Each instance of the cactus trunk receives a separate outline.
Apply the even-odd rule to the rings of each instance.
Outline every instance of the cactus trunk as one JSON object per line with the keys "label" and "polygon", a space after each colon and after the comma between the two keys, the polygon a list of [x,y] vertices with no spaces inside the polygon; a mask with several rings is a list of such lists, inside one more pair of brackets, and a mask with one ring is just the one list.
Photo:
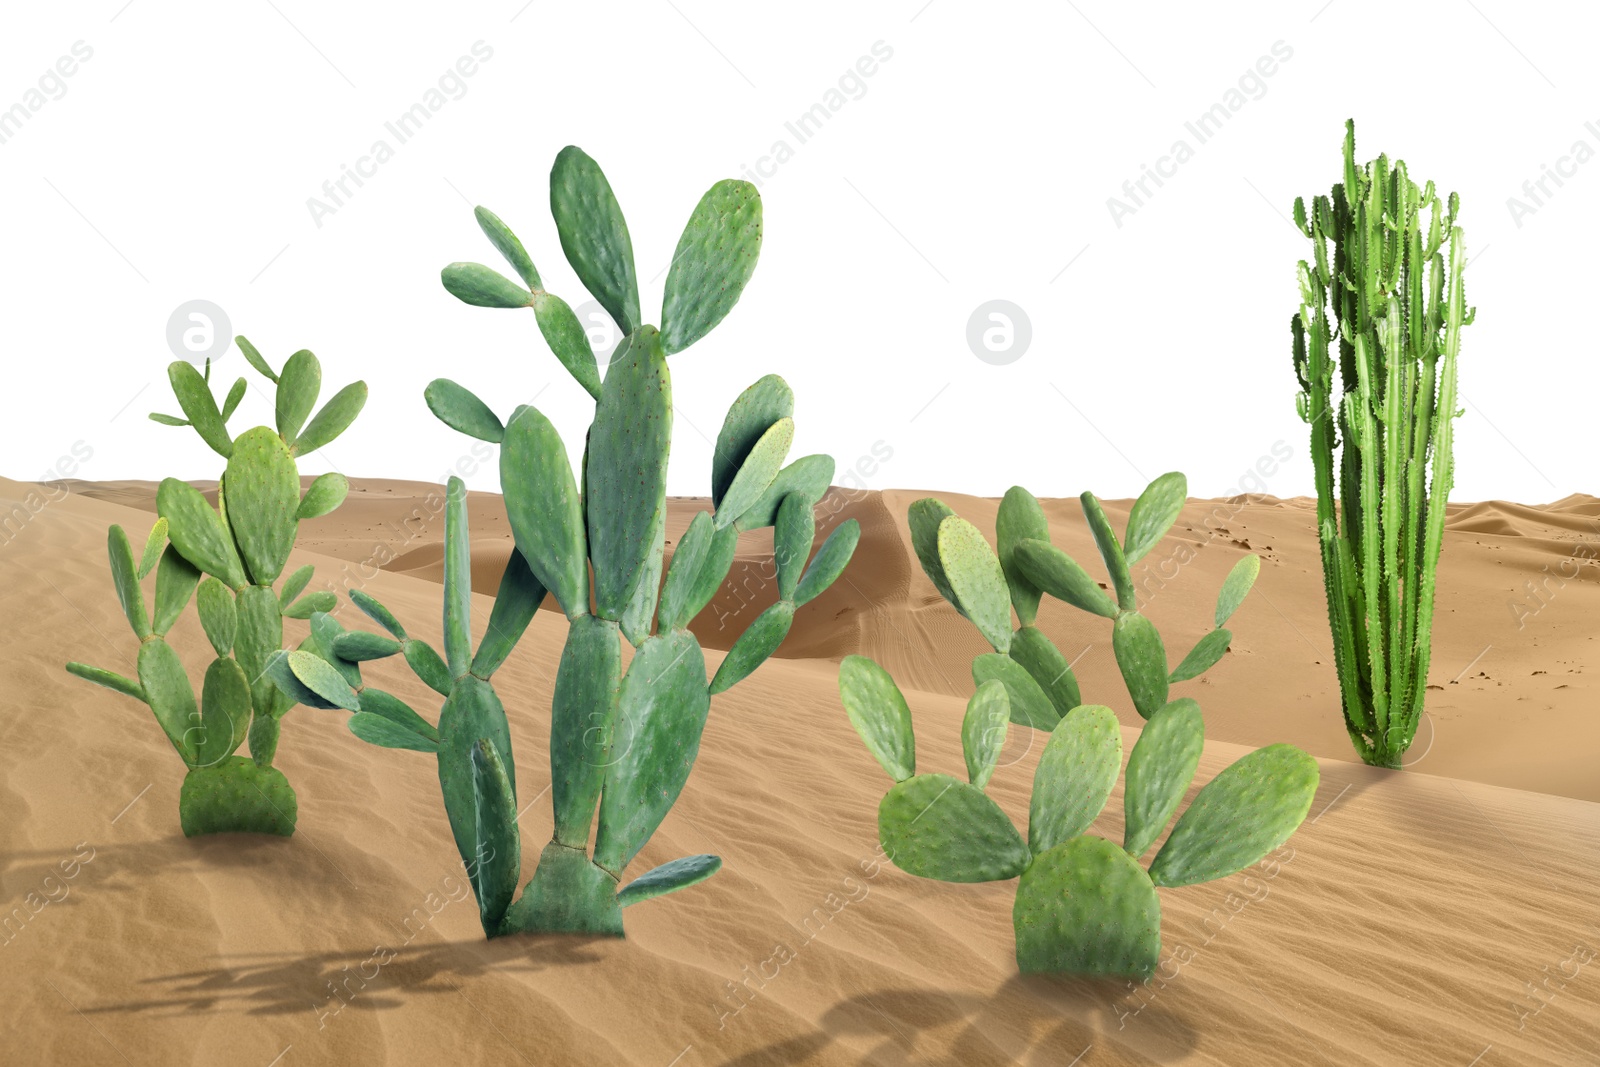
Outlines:
{"label": "cactus trunk", "polygon": [[1309,423],[1318,502],[1317,519],[1331,631],[1347,732],[1364,762],[1396,768],[1413,739],[1424,708],[1436,577],[1447,501],[1453,480],[1452,432],[1456,411],[1460,330],[1474,318],[1463,297],[1464,244],[1455,193],[1442,199],[1430,181],[1421,189],[1408,179],[1405,163],[1382,156],[1361,168],[1355,164],[1353,122],[1346,125],[1343,181],[1307,208],[1296,200],[1295,222],[1313,242],[1314,258],[1299,264],[1301,305],[1291,324],[1300,416]]}

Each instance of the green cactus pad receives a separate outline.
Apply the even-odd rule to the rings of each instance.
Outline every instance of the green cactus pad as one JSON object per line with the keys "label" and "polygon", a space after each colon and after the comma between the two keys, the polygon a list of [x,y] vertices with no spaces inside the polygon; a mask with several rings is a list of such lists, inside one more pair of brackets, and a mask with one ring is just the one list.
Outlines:
{"label": "green cactus pad", "polygon": [[742,392],[730,407],[714,447],[712,462],[712,498],[714,506],[718,507],[752,450],[773,425],[785,418],[792,418],[794,413],[794,398],[792,390],[783,378],[774,374],[763,377]]}
{"label": "green cactus pad", "polygon": [[171,386],[187,419],[207,445],[225,458],[231,454],[231,445],[209,384],[192,364],[180,360],[170,364],[168,370]]}
{"label": "green cactus pad", "polygon": [[354,711],[359,709],[359,697],[335,668],[325,660],[309,651],[277,651],[267,659],[266,674],[275,684],[298,703],[326,710],[337,708]]}
{"label": "green cactus pad", "polygon": [[1114,711],[1101,705],[1081,705],[1063,718],[1053,729],[1036,769],[1030,805],[1029,848],[1036,857],[1060,844],[1085,832],[1103,809],[1114,786],[1121,767],[1121,733]]}
{"label": "green cactus pad", "polygon": [[546,590],[534,575],[519,551],[512,549],[496,594],[487,629],[471,663],[471,672],[486,680],[499,668],[521,637],[546,595]]}
{"label": "green cactus pad", "polygon": [[292,445],[315,406],[321,387],[321,364],[310,350],[300,350],[291,355],[285,363],[279,379],[275,405],[276,427],[283,441]]}
{"label": "green cactus pad", "polygon": [[272,370],[270,366],[255,347],[242,335],[238,335],[234,339],[244,357],[252,367],[275,384],[279,382],[280,378],[278,374]]}
{"label": "green cactus pad", "polygon": [[1025,577],[1051,596],[1089,612],[1109,618],[1116,618],[1119,610],[1115,601],[1065,552],[1042,540],[1022,539],[1013,547],[1013,558],[1017,567]]}
{"label": "green cactus pad", "polygon": [[1176,887],[1222,878],[1256,862],[1287,840],[1308,813],[1320,779],[1317,761],[1293,745],[1274,744],[1247,754],[1205,785],[1181,817],[1150,867],[1150,876],[1157,886]]}
{"label": "green cactus pad", "polygon": [[150,623],[150,631],[157,633],[167,633],[189,605],[189,598],[194,597],[195,585],[200,584],[200,571],[172,545],[167,545],[160,564],[155,569],[155,610]]}
{"label": "green cactus pad", "polygon": [[402,643],[402,655],[415,675],[430,688],[441,695],[448,696],[453,686],[453,677],[446,662],[433,647],[426,642],[415,638],[407,638]]}
{"label": "green cactus pad", "polygon": [[657,516],[654,532],[651,537],[651,550],[640,570],[626,607],[619,621],[623,635],[636,647],[650,636],[661,586],[662,571],[664,564],[666,511],[664,506]]}
{"label": "green cactus pad", "polygon": [[137,673],[144,697],[169,740],[186,763],[193,765],[194,753],[189,744],[188,731],[199,722],[198,708],[191,683],[177,654],[163,638],[150,638],[140,645],[137,660]]}
{"label": "green cactus pad", "polygon": [[550,349],[579,384],[597,401],[601,396],[602,384],[596,356],[584,326],[567,303],[553,294],[541,291],[534,295],[533,305],[540,331]]}
{"label": "green cactus pad", "polygon": [[1133,610],[1136,606],[1134,587],[1128,564],[1121,546],[1101,505],[1093,493],[1086,491],[1080,495],[1080,502],[1102,559],[1108,571],[1119,607],[1125,610]]}
{"label": "green cactus pad", "polygon": [[470,751],[475,804],[478,851],[475,861],[467,864],[468,873],[479,902],[481,920],[486,933],[492,933],[498,926],[516,893],[520,871],[520,843],[517,822],[517,802],[504,766],[489,740],[479,739]]}
{"label": "green cactus pad", "polygon": [[712,522],[714,532],[709,546],[687,596],[681,617],[685,627],[704,609],[721,587],[729,572],[737,551],[740,530],[736,526],[715,530],[714,518]]}
{"label": "green cactus pad", "polygon": [[360,712],[351,716],[347,723],[349,730],[360,739],[376,746],[393,749],[418,751],[434,754],[439,752],[439,743],[397,724],[386,717],[367,712]]}
{"label": "green cactus pad", "polygon": [[792,598],[797,607],[804,605],[831,587],[847,567],[860,540],[861,528],[858,520],[852,518],[839,525],[829,534],[802,576]]}
{"label": "green cactus pad", "polygon": [[924,572],[945,600],[963,614],[963,609],[948,579],[938,553],[938,532],[944,520],[955,515],[954,511],[941,501],[931,497],[917,500],[908,508],[908,523],[915,553]]}
{"label": "green cactus pad", "polygon": [[1137,710],[1146,719],[1168,701],[1168,664],[1163,644],[1158,631],[1148,617],[1130,610],[1117,616],[1113,631],[1113,648],[1118,665]]}
{"label": "green cactus pad", "polygon": [[1026,845],[1006,814],[980,788],[943,774],[921,774],[896,784],[882,800],[879,811],[880,842],[895,866],[914,875],[943,881],[968,883],[1006,880],[1024,873],[1031,859]]}
{"label": "green cactus pad", "polygon": [[795,460],[783,468],[760,498],[736,519],[735,524],[741,531],[750,531],[774,525],[781,500],[792,493],[810,499],[814,505],[827,494],[835,469],[834,459],[825,455],[810,455]]}
{"label": "green cactus pad", "polygon": [[299,479],[295,462],[282,438],[267,427],[255,427],[238,436],[224,475],[227,497],[228,520],[249,575],[256,584],[269,585],[276,581],[294,545],[300,501]]}
{"label": "green cactus pad", "polygon": [[137,570],[137,577],[141,580],[145,578],[155,566],[168,542],[168,522],[163,518],[158,518],[151,528],[141,554]]}
{"label": "green cactus pad", "polygon": [[1079,685],[1070,664],[1049,638],[1035,626],[1025,625],[1013,633],[1009,656],[1027,671],[1049,698],[1059,715],[1064,716],[1082,703]]}
{"label": "green cactus pad", "polygon": [[1132,507],[1123,544],[1126,561],[1130,566],[1143,558],[1168,532],[1180,513],[1186,501],[1187,483],[1185,476],[1178,472],[1170,472],[1160,476],[1149,484]]}
{"label": "green cactus pad", "polygon": [[[253,715],[248,732],[248,741],[251,759],[257,766],[265,768],[271,766],[281,734],[280,713],[269,712]],[[280,698],[286,702],[288,698]]]}
{"label": "green cactus pad", "polygon": [[1004,684],[998,680],[991,680],[978,687],[968,703],[962,726],[963,750],[971,784],[980,789],[984,788],[992,777],[1005,744],[1010,714],[1010,704]]}
{"label": "green cactus pad", "polygon": [[690,606],[689,598],[694,589],[697,577],[711,547],[715,534],[712,514],[703,510],[696,513],[675,549],[660,596],[658,616],[658,625],[662,633],[686,626],[692,619],[687,613]]}
{"label": "green cactus pad", "polygon": [[137,569],[128,537],[120,525],[112,525],[108,531],[108,555],[113,582],[123,611],[135,635],[142,641],[151,634],[151,623],[143,592],[138,580]]}
{"label": "green cactus pad", "polygon": [[1047,519],[1037,499],[1022,486],[1013,486],[1006,493],[999,505],[996,522],[997,554],[1005,575],[1013,606],[1022,625],[1029,626],[1035,621],[1043,591],[1023,574],[1014,557],[1016,546],[1020,541],[1030,539],[1048,543],[1049,531]]}
{"label": "green cactus pad", "polygon": [[320,612],[332,612],[337,604],[336,595],[329,591],[317,591],[300,598],[281,610],[282,617],[306,620]]}
{"label": "green cactus pad", "polygon": [[515,767],[511,759],[511,743],[504,708],[491,685],[467,674],[459,679],[441,709],[438,730],[439,738],[438,773],[446,811],[460,857],[470,868],[478,858],[477,815],[471,752],[479,740],[489,740],[500,757],[510,783],[512,796],[516,796]]}
{"label": "green cactus pad", "polygon": [[[295,600],[306,587],[314,574],[314,564],[305,564],[293,572],[284,580],[279,592],[279,598],[280,608],[287,606]],[[360,591],[352,590],[352,596]]]}
{"label": "green cactus pad", "polygon": [[800,578],[807,564],[814,541],[816,528],[813,504],[797,494],[790,494],[781,505],[774,533],[774,561],[777,572],[780,600],[793,601]]}
{"label": "green cactus pad", "polygon": [[339,634],[331,643],[331,651],[340,658],[357,663],[389,657],[402,652],[402,646],[400,642],[384,636],[363,631],[346,631]]}
{"label": "green cactus pad", "polygon": [[[327,613],[316,613],[311,617],[310,634],[299,646],[300,650],[314,653],[334,667],[351,687],[359,692],[362,686],[361,673],[361,660],[354,655],[348,656],[341,655],[338,650],[339,642],[347,636],[347,632],[337,618]],[[371,634],[362,634],[362,639],[371,638],[381,642],[387,639]],[[353,654],[360,647],[359,642],[348,647]]]}
{"label": "green cactus pad", "polygon": [[693,766],[710,703],[703,657],[697,640],[689,633],[681,631],[650,638],[636,653],[621,684],[616,730],[602,793],[594,862],[614,874],[624,869],[655,831],[679,795]]}
{"label": "green cactus pad", "polygon": [[681,858],[655,868],[631,882],[617,893],[616,901],[619,907],[624,907],[680,890],[704,882],[717,872],[722,866],[721,858],[714,855],[701,854]]}
{"label": "green cactus pad", "polygon": [[460,301],[473,306],[504,309],[527,307],[533,298],[530,292],[491,268],[481,264],[470,262],[453,262],[441,270],[441,280],[443,287]]}
{"label": "green cactus pad", "polygon": [[565,447],[551,422],[531,405],[513,417],[507,427],[501,449],[500,470],[504,502],[517,547],[541,583],[552,592],[570,619],[588,611],[588,577],[584,519],[580,498]]}
{"label": "green cactus pad", "polygon": [[1122,850],[1100,837],[1082,836],[1066,842],[1037,857],[1020,881],[1014,907],[1017,965],[1025,973],[1061,973],[1114,976],[1143,981],[1154,974],[1160,958],[1160,902],[1148,875]]}
{"label": "green cactus pad", "polygon": [[762,240],[762,203],[756,187],[749,182],[727,179],[717,183],[704,194],[680,237],[666,281],[662,313],[663,345],[669,355],[687,348],[712,330],[737,303],[757,264]]}
{"label": "green cactus pad", "polygon": [[654,531],[665,504],[665,483],[672,424],[670,375],[656,330],[644,326],[630,336],[612,360],[595,413],[587,449],[584,511],[587,524],[589,555],[594,565],[594,613],[612,620],[620,619],[652,548]]}
{"label": "green cactus pad", "polygon": [[905,698],[887,671],[868,657],[853,654],[842,661],[839,672],[839,688],[842,702],[851,722],[871,753],[887,773],[898,783],[915,776],[915,744],[911,714]]}
{"label": "green cactus pad", "polygon": [[1214,617],[1215,625],[1219,629],[1225,625],[1242,603],[1257,579],[1261,568],[1261,557],[1251,554],[1240,559],[1230,571],[1219,593]]}
{"label": "green cactus pad", "polygon": [[1177,809],[1193,777],[1204,749],[1204,722],[1199,704],[1188,698],[1180,698],[1157,710],[1149,719],[1134,747],[1127,766],[1124,795],[1125,833],[1124,849],[1137,861],[1159,836]]}
{"label": "green cactus pad", "polygon": [[283,618],[277,598],[270,589],[260,586],[247,586],[237,593],[235,603],[237,622],[232,653],[252,682],[253,703],[256,709],[263,710],[267,708],[274,692],[274,682],[265,675],[268,657],[283,646]]}
{"label": "green cactus pad", "polygon": [[542,289],[542,283],[537,270],[519,238],[496,214],[484,207],[479,206],[474,209],[474,216],[484,234],[519,275],[530,289]]}
{"label": "green cactus pad", "polygon": [[293,444],[293,451],[298,455],[306,455],[330,443],[346,430],[363,408],[368,396],[368,389],[365,383],[358,381],[344,387],[325,403]]}
{"label": "green cactus pad", "polygon": [[439,378],[429,382],[424,391],[424,399],[431,412],[444,424],[471,437],[497,444],[501,442],[504,434],[504,426],[489,406],[472,392],[449,379]]}
{"label": "green cactus pad", "polygon": [[328,472],[317,477],[304,493],[296,510],[295,517],[300,520],[316,518],[330,513],[341,505],[348,495],[349,483],[345,476],[336,472]]}
{"label": "green cactus pad", "polygon": [[783,418],[771,425],[752,448],[717,506],[714,518],[719,529],[732,525],[741,515],[759,502],[778,475],[793,441],[795,426],[793,418]]}
{"label": "green cactus pad", "polygon": [[192,769],[186,776],[180,791],[180,823],[185,836],[192,837],[214,833],[245,832],[289,836],[293,834],[297,817],[297,797],[281,772],[269,767],[263,768],[247,757],[232,756],[215,766]]}
{"label": "green cactus pad", "polygon": [[458,476],[448,478],[445,523],[444,596],[443,625],[446,661],[452,678],[468,672],[472,655],[470,625],[472,589],[471,582],[471,544],[467,513],[465,484]]}
{"label": "green cactus pad", "polygon": [[[351,589],[348,595],[357,608],[388,631],[396,639],[404,641],[408,633],[391,611],[369,594],[359,589]],[[287,583],[284,592],[289,592]]]}
{"label": "green cactus pad", "polygon": [[631,241],[619,204],[599,165],[578,147],[569,145],[558,154],[550,175],[550,208],[556,224],[563,252],[582,284],[604,308],[624,335],[631,334],[641,323],[639,298]]}
{"label": "green cactus pad", "polygon": [[1011,636],[1011,607],[1008,587],[997,557],[981,533],[974,525],[954,514],[942,520],[937,531],[937,549],[942,569],[961,610],[998,653],[1009,651]]}
{"label": "green cactus pad", "polygon": [[987,653],[973,659],[971,669],[974,686],[980,686],[991,680],[1001,681],[1007,689],[1011,722],[1036,729],[1051,731],[1060,720],[1062,715],[1045,691],[1026,669],[1005,654]]}
{"label": "green cactus pad", "polygon": [[794,618],[795,607],[794,602],[779,600],[767,608],[751,623],[730,648],[711,683],[709,692],[713,695],[720,694],[750,675],[775,652],[789,632]]}
{"label": "green cactus pad", "polygon": [[617,879],[594,864],[581,848],[567,847],[552,841],[543,849],[535,876],[523,893],[508,909],[498,932],[504,934],[526,931],[624,937],[623,917],[617,898]]}
{"label": "green cactus pad", "polygon": [[218,656],[208,668],[203,682],[201,698],[201,719],[197,728],[191,728],[185,744],[194,754],[193,767],[209,767],[219,765],[244,743],[249,728],[252,712],[249,680],[234,659]]}
{"label": "green cactus pad", "polygon": [[135,698],[147,702],[146,694],[138,681],[112,671],[74,661],[66,664],[66,668],[69,673],[106,688]]}
{"label": "green cactus pad", "polygon": [[157,505],[160,515],[168,520],[170,540],[188,560],[203,571],[216,577],[234,590],[246,584],[243,568],[234,547],[232,537],[225,528],[219,515],[197,489],[175,478],[167,478],[160,483],[157,494]]}
{"label": "green cactus pad", "polygon": [[621,647],[618,624],[586,614],[572,620],[556,676],[553,700],[550,750],[553,804],[556,815],[555,840],[578,849],[587,844],[596,806],[599,800],[616,733],[616,712],[621,684]]}
{"label": "green cactus pad", "polygon": [[372,714],[387,719],[393,724],[430,741],[437,742],[439,738],[437,729],[420,716],[410,706],[388,692],[367,685],[361,692],[361,710],[358,715]]}
{"label": "green cactus pad", "polygon": [[227,395],[221,411],[221,418],[224,423],[229,419],[243,398],[248,388],[247,380],[242,376],[235,380]]}
{"label": "green cactus pad", "polygon": [[1232,636],[1228,629],[1216,629],[1205,634],[1179,665],[1169,675],[1169,683],[1176,683],[1188,680],[1198,676],[1218,662],[1229,646]]}

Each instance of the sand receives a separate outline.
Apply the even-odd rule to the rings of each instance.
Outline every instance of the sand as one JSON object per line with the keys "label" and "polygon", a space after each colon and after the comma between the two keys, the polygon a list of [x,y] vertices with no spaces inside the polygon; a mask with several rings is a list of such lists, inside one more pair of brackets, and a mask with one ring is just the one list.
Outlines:
{"label": "sand", "polygon": [[[136,648],[109,586],[103,543],[111,521],[141,536],[153,517],[153,487],[143,483],[0,484],[0,692],[0,1021],[3,1064],[529,1063],[692,1067],[697,1064],[1432,1064],[1487,1067],[1600,1064],[1600,785],[1595,697],[1600,500],[1578,496],[1540,507],[1494,502],[1452,507],[1440,575],[1429,712],[1405,772],[1374,771],[1355,762],[1338,713],[1310,500],[1191,500],[1175,532],[1139,569],[1173,656],[1204,632],[1220,579],[1246,550],[1265,558],[1258,589],[1235,618],[1233,649],[1204,680],[1180,687],[1205,706],[1209,739],[1198,782],[1257,745],[1288,740],[1319,756],[1323,780],[1309,819],[1286,847],[1250,871],[1207,885],[1163,892],[1165,960],[1151,984],[1018,976],[1012,956],[1011,883],[961,887],[911,878],[877,856],[875,808],[887,784],[837,706],[836,660],[865,651],[894,672],[914,707],[920,769],[960,773],[959,725],[978,636],[939,600],[911,557],[903,517],[912,491],[830,496],[820,510],[823,531],[853,516],[865,535],[846,580],[803,610],[782,656],[715,702],[698,764],[681,799],[632,871],[703,850],[723,855],[725,869],[703,887],[628,909],[628,941],[517,938],[485,943],[450,838],[430,757],[370,748],[349,737],[340,713],[297,709],[287,721],[277,762],[300,792],[300,830],[291,840],[183,839],[175,813],[183,767],[143,707],[64,674],[67,658],[126,670]],[[314,589],[361,583],[423,636],[438,640],[441,501],[436,485],[366,480],[334,515],[306,524],[296,560],[318,564]],[[525,872],[551,829],[546,748],[550,689],[565,624],[544,611],[498,678],[519,759]],[[1117,678],[1103,621],[1050,603],[1041,624],[1076,663],[1086,697],[1118,707],[1130,746],[1138,724]],[[724,648],[774,595],[763,535],[747,536],[730,582],[694,626],[710,650]],[[473,494],[475,589],[491,594],[510,543],[498,497]],[[1040,739],[1017,729],[991,792],[1021,826]],[[1047,502],[1056,542],[1089,565],[1094,553],[1075,500]],[[431,716],[438,704],[402,667],[368,671]],[[172,634],[195,675],[209,653],[192,614]],[[997,501],[939,494],[990,531]],[[1121,839],[1120,785],[1096,831]],[[677,500],[667,534],[675,542],[700,502]],[[475,604],[478,631],[488,618],[488,595]]]}

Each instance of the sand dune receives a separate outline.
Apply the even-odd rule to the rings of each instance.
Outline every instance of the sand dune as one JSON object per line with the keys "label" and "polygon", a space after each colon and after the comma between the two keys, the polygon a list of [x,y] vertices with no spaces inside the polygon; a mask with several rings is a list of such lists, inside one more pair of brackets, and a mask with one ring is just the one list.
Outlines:
{"label": "sand dune", "polygon": [[[1431,705],[1411,771],[1384,773],[1353,764],[1336,706],[1310,500],[1195,500],[1138,575],[1175,656],[1206,629],[1216,585],[1245,550],[1265,558],[1258,590],[1237,616],[1233,650],[1205,681],[1184,687],[1205,706],[1210,735],[1200,781],[1257,744],[1291,740],[1321,757],[1323,780],[1310,821],[1270,862],[1222,882],[1162,893],[1166,964],[1150,985],[1018,977],[1012,958],[1011,885],[953,886],[911,878],[876,857],[875,806],[887,784],[837,706],[835,660],[855,650],[877,656],[909,690],[922,768],[960,773],[959,725],[978,637],[940,600],[911,558],[903,513],[920,492],[830,495],[819,512],[824,531],[853,516],[865,532],[847,579],[803,611],[782,657],[716,701],[695,775],[636,869],[695,851],[719,852],[727,866],[705,886],[630,910],[627,942],[554,939],[483,942],[425,755],[370,749],[348,736],[341,713],[297,709],[286,723],[278,763],[300,791],[301,830],[292,840],[182,839],[174,812],[183,769],[144,708],[64,674],[69,657],[125,668],[137,647],[111,595],[103,549],[106,524],[148,527],[153,486],[73,483],[65,491],[0,481],[0,570],[7,654],[0,661],[0,897],[10,915],[1,944],[3,1063],[243,1064],[500,1062],[691,1067],[696,1064],[1333,1064],[1570,1065],[1599,1063],[1600,779],[1593,773],[1597,595],[1600,500],[1578,496],[1539,508],[1498,502],[1452,507],[1441,577]],[[439,638],[439,487],[366,480],[339,512],[309,524],[295,562],[317,563],[316,589],[364,585],[426,638]],[[510,711],[525,804],[547,783],[548,698],[565,625],[543,612],[497,681]],[[722,649],[775,593],[763,562],[770,534],[744,540],[735,574],[696,624],[714,670]],[[1103,621],[1051,604],[1041,622],[1077,666],[1087,696],[1125,708]],[[472,494],[474,588],[491,593],[510,542],[497,497]],[[991,792],[1021,825],[1040,738],[1016,730]],[[1056,542],[1088,564],[1095,556],[1075,500],[1046,502]],[[403,671],[384,664],[370,673],[432,716],[437,701]],[[522,815],[525,860],[551,832],[547,799]],[[939,493],[960,513],[990,530],[997,501]],[[173,633],[189,664],[204,662],[206,641],[190,616]],[[676,500],[667,533],[674,543],[702,502]],[[1120,791],[1097,829],[1120,834]]]}

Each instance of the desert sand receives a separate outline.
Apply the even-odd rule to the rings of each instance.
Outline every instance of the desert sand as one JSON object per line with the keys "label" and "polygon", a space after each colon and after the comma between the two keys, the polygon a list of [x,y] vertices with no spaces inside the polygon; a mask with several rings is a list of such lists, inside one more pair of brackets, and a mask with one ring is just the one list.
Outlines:
{"label": "desert sand", "polygon": [[[1572,1065],[1600,1063],[1600,718],[1597,714],[1600,500],[1577,496],[1539,507],[1497,502],[1452,506],[1441,571],[1428,714],[1404,772],[1378,771],[1356,763],[1339,715],[1310,500],[1192,500],[1171,536],[1139,566],[1139,581],[1175,657],[1205,631],[1220,580],[1244,551],[1264,556],[1260,582],[1233,622],[1233,649],[1204,679],[1177,688],[1202,702],[1210,737],[1196,786],[1253,746],[1288,740],[1318,756],[1323,777],[1311,816],[1286,846],[1255,868],[1216,883],[1162,892],[1164,965],[1150,984],[1018,976],[1012,959],[1011,883],[962,887],[912,878],[877,855],[876,806],[888,784],[837,704],[836,661],[853,651],[873,655],[895,675],[914,707],[920,769],[963,773],[958,731],[979,636],[940,600],[911,555],[904,508],[924,492],[832,493],[818,509],[822,531],[853,516],[865,535],[844,580],[803,610],[780,657],[717,701],[687,790],[630,873],[687,853],[718,852],[726,867],[704,886],[629,909],[627,941],[512,938],[486,944],[444,817],[432,758],[357,743],[337,713],[297,708],[286,721],[277,763],[300,793],[300,828],[292,839],[182,838],[175,807],[184,768],[143,706],[65,674],[69,658],[127,671],[136,647],[108,583],[104,529],[119,521],[139,540],[154,518],[152,484],[67,482],[44,487],[0,480],[0,692],[0,1021],[3,1064],[308,1064],[517,1063],[692,1067],[699,1064],[1115,1064]],[[336,513],[305,525],[294,563],[317,563],[312,589],[365,587],[428,640],[439,641],[442,493],[437,485],[363,480]],[[542,611],[496,681],[509,709],[522,786],[525,878],[552,825],[546,796],[549,698],[565,622]],[[1076,665],[1086,699],[1117,707],[1129,747],[1139,725],[1116,673],[1104,622],[1048,601],[1040,623]],[[773,598],[768,535],[748,535],[727,586],[696,622],[712,671],[743,625]],[[497,496],[472,494],[477,631],[481,633],[510,537]],[[991,792],[1021,826],[1042,737],[1016,728]],[[1093,545],[1074,500],[1046,501],[1056,542],[1095,571]],[[438,703],[401,665],[379,664],[367,674],[433,717]],[[191,612],[172,634],[195,675],[211,653]],[[960,513],[991,532],[997,500],[939,494]],[[668,538],[675,542],[702,501],[674,500]],[[1121,840],[1121,784],[1095,830]],[[1119,524],[1130,502],[1107,503]]]}

